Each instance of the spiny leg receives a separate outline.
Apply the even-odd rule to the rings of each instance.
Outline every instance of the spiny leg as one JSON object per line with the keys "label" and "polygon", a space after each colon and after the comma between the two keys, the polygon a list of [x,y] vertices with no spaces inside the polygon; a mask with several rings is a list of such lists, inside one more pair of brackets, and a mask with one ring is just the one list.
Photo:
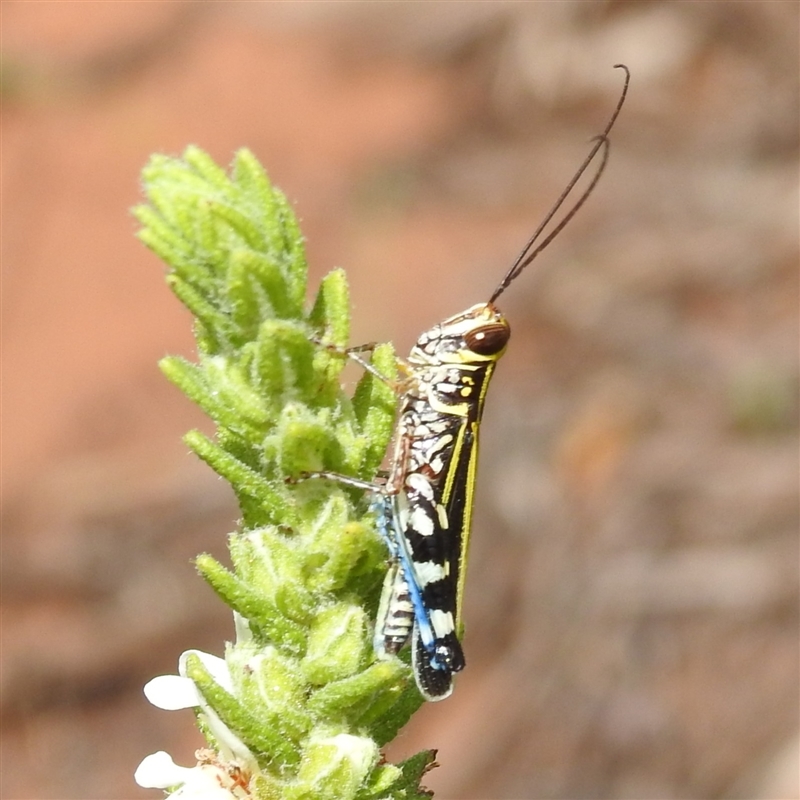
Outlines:
{"label": "spiny leg", "polygon": [[392,379],[382,373],[370,362],[361,357],[361,353],[371,353],[377,348],[379,343],[371,342],[345,348],[341,348],[334,345],[327,345],[316,339],[311,339],[314,343],[334,354],[349,358],[390,388],[399,396],[404,394],[413,375],[413,371],[407,363],[395,356],[399,371],[405,376],[400,380]]}

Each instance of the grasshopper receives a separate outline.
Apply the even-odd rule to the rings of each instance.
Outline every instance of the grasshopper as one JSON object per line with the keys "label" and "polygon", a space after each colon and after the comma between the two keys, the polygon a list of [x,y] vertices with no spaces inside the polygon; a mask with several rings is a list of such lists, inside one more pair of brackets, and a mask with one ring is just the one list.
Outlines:
{"label": "grasshopper", "polygon": [[[592,193],[606,165],[609,151],[609,134],[624,103],[631,75],[626,65],[614,65],[625,72],[624,85],[613,114],[576,173],[485,303],[479,303],[423,332],[400,367],[406,375],[399,381],[390,381],[359,355],[371,344],[343,351],[395,390],[399,403],[391,462],[385,483],[372,482],[321,472],[306,477],[325,477],[371,492],[378,526],[390,552],[390,562],[376,623],[374,645],[379,656],[394,656],[411,638],[413,671],[420,693],[431,702],[451,695],[454,674],[466,666],[460,638],[462,607],[476,474],[479,430],[489,382],[510,338],[510,325],[495,303],[507,288],[568,223]],[[600,151],[601,160],[587,188],[547,236],[539,238]]]}

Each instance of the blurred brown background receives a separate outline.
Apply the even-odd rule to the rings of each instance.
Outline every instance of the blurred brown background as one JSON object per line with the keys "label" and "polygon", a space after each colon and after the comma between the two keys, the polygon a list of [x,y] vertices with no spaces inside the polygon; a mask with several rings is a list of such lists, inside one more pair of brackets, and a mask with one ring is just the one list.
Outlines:
{"label": "blurred brown background", "polygon": [[133,785],[132,771],[145,754],[163,748],[188,765],[199,742],[190,714],[151,709],[140,690],[151,675],[174,672],[179,652],[192,646],[218,653],[232,633],[230,616],[194,572],[189,559],[202,550],[222,556],[237,513],[229,491],[181,445],[182,432],[208,423],[160,376],[155,363],[164,353],[193,353],[189,318],[164,285],[162,264],[136,241],[128,208],[139,199],[138,173],[152,151],[175,153],[195,142],[224,164],[243,144],[251,148],[295,205],[308,239],[313,284],[334,265],[348,269],[355,306],[353,341],[392,339],[404,352],[423,328],[486,297],[582,159],[616,102],[623,78],[611,65],[623,60],[633,73],[630,96],[612,136],[611,162],[594,196],[549,251],[502,299],[514,336],[494,381],[485,419],[467,605],[469,667],[449,701],[425,708],[391,749],[393,759],[438,746],[441,765],[427,780],[442,800],[461,798],[797,798],[798,727],[798,194],[798,3],[791,2],[697,3],[212,3],[10,2],[2,2],[4,365],[2,792],[3,798],[130,798],[156,796]]}

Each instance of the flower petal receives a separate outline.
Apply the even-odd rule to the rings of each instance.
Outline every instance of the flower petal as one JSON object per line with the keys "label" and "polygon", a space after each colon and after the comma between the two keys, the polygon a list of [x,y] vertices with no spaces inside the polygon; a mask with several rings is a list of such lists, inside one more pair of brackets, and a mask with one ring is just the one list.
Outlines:
{"label": "flower petal", "polygon": [[176,710],[195,707],[201,705],[201,699],[194,682],[187,678],[175,675],[166,675],[154,678],[144,686],[144,692],[147,698],[154,706],[166,710]]}
{"label": "flower petal", "polygon": [[144,788],[156,788],[163,789],[184,783],[191,778],[194,769],[177,765],[169,754],[163,751],[159,751],[144,758],[135,771],[134,778],[137,784]]}
{"label": "flower petal", "polygon": [[228,665],[224,659],[198,650],[191,650],[183,652],[179,659],[179,672],[181,676],[186,677],[186,663],[189,656],[193,655],[197,656],[216,683],[228,692],[233,693],[233,686]]}
{"label": "flower petal", "polygon": [[234,611],[233,613],[236,636],[236,643],[240,645],[244,643],[251,642],[253,639],[253,635],[248,620],[242,616],[239,612]]}

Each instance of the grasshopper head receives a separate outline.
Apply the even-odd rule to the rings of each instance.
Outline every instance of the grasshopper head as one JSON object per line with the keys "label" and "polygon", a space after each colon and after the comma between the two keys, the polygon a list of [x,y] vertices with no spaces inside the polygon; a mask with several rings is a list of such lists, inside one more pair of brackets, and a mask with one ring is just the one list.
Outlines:
{"label": "grasshopper head", "polygon": [[447,319],[422,334],[412,349],[408,362],[420,366],[451,365],[469,364],[478,366],[495,362],[504,352],[510,336],[510,326],[504,315],[491,303],[481,303]]}

